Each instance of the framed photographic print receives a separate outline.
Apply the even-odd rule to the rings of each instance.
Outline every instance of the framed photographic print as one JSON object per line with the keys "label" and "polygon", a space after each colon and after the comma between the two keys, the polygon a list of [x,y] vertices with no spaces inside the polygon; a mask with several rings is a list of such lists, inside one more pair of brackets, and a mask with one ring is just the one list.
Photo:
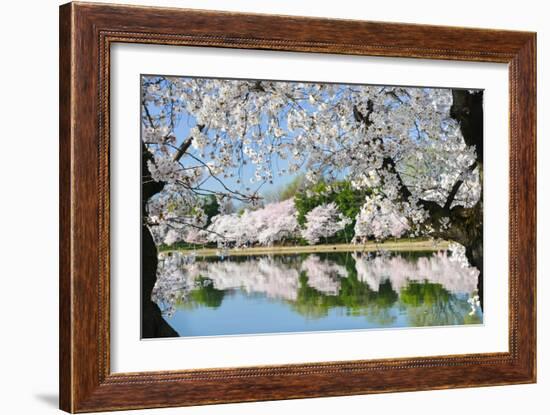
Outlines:
{"label": "framed photographic print", "polygon": [[534,33],[115,5],[70,3],[60,7],[60,407],[68,413],[525,383],[535,382],[536,139],[536,37]]}

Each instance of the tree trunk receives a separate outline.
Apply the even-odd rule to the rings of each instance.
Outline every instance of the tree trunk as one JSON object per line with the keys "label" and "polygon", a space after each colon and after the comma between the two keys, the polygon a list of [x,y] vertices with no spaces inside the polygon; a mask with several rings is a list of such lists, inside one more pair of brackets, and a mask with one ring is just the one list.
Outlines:
{"label": "tree trunk", "polygon": [[483,241],[481,237],[480,239],[473,242],[470,246],[466,247],[466,256],[470,264],[476,267],[480,272],[477,285],[481,308],[483,309],[483,245]]}
{"label": "tree trunk", "polygon": [[[476,152],[476,166],[480,175],[481,184],[483,189],[483,92],[470,92],[466,90],[453,90],[453,104],[451,108],[451,116],[460,123],[460,128],[466,144],[470,146],[475,146]],[[456,208],[451,209],[452,218],[461,230],[463,238],[455,240],[466,247],[466,256],[470,264],[480,271],[478,278],[478,293],[483,310],[483,191],[482,189],[479,202],[472,209]]]}
{"label": "tree trunk", "polygon": [[147,161],[151,160],[151,156],[142,142],[141,146],[142,156],[141,164],[142,184],[141,218],[142,216],[141,233],[141,289],[142,293],[141,304],[141,338],[178,337],[178,333],[164,320],[160,308],[151,300],[151,296],[156,280],[157,265],[158,261],[157,256],[157,249],[152,236],[145,222],[147,217],[146,206],[147,201],[154,195],[160,192],[164,186],[164,184],[152,181],[147,166]]}
{"label": "tree trunk", "polygon": [[477,286],[482,310],[483,308],[483,220],[482,199],[472,208],[464,208],[458,207],[451,210],[451,219],[452,225],[444,237],[459,243],[466,248],[465,254],[470,265],[476,267],[479,271],[478,282]]}

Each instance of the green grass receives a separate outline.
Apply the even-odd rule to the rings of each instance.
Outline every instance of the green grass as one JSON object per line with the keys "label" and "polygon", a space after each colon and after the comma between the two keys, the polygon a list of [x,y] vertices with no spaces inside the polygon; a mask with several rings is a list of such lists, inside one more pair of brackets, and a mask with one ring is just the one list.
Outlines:
{"label": "green grass", "polygon": [[[228,255],[242,256],[274,254],[275,255],[285,254],[341,252],[343,251],[370,252],[381,250],[394,251],[431,251],[446,250],[449,243],[446,241],[435,243],[430,240],[400,239],[401,240],[379,242],[369,242],[361,244],[330,244],[299,246],[280,246],[262,247],[236,248],[227,250]],[[162,252],[193,251],[200,256],[216,256],[219,250],[217,248],[201,247],[196,247],[195,249],[183,248],[178,247],[171,249],[168,247],[162,250]]]}

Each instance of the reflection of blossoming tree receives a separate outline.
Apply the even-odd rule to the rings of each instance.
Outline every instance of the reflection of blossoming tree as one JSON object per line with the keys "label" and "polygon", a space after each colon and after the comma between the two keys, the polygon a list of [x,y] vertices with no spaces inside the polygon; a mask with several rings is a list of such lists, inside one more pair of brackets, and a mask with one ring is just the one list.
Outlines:
{"label": "reflection of blossoming tree", "polygon": [[347,277],[347,271],[345,267],[329,260],[323,259],[316,255],[310,255],[301,263],[301,271],[305,272],[307,276],[307,284],[311,287],[326,294],[337,295],[340,289],[340,283],[339,279]]}
{"label": "reflection of blossoming tree", "polygon": [[414,262],[400,256],[391,256],[383,255],[375,256],[353,253],[358,279],[368,284],[369,288],[374,291],[378,291],[381,284],[385,281],[390,280],[393,289],[398,292],[407,286],[410,281],[420,282],[425,281],[441,285],[447,290],[454,293],[458,292],[471,294],[475,291],[479,272],[475,267],[465,265],[454,256],[439,252],[427,257],[422,257]]}
{"label": "reflection of blossoming tree", "polygon": [[[195,261],[195,256],[176,251],[161,253],[157,279],[152,298],[163,309],[164,315],[171,316],[181,302],[185,303],[193,292],[207,288],[211,291],[240,290],[248,294],[264,294],[267,298],[282,300],[298,307],[308,302],[315,309],[315,297],[327,301],[329,306],[347,306],[352,308],[353,303],[365,305],[373,303],[386,307],[391,306],[399,297],[410,304],[414,300],[417,306],[429,305],[436,313],[427,317],[442,321],[441,316],[455,315],[449,307],[454,307],[456,302],[446,300],[467,295],[469,299],[460,299],[461,309],[458,315],[464,317],[471,307],[471,316],[479,309],[475,293],[479,270],[464,263],[460,253],[448,254],[441,252],[413,259],[387,254],[376,255],[355,253],[348,261],[337,255],[310,255],[305,258],[297,256],[293,258],[274,256],[247,257],[239,260],[235,258],[223,260]],[[342,297],[353,296],[353,302],[342,303]],[[386,303],[387,297],[394,299]],[[356,313],[363,307],[356,307]],[[455,322],[446,324],[463,324]]]}
{"label": "reflection of blossoming tree", "polygon": [[[373,188],[376,203],[390,209],[394,231],[407,231],[415,235],[429,235],[455,241],[465,246],[467,259],[482,272],[481,176],[482,172],[482,93],[476,91],[416,88],[165,77],[150,76],[142,79],[142,175],[143,251],[143,274],[156,267],[156,249],[150,234],[154,235],[156,241],[185,239],[183,233],[204,229],[206,218],[203,211],[205,196],[214,195],[223,210],[233,200],[252,205],[259,203],[261,186],[274,180],[276,160],[286,160],[285,172],[293,173],[305,168],[305,178],[311,182],[320,177],[334,181],[343,171],[356,189]],[[185,137],[177,137],[177,124],[183,120],[192,126]],[[242,184],[244,169],[253,169],[252,183]],[[369,198],[362,211],[375,221],[379,210],[368,212]]]}

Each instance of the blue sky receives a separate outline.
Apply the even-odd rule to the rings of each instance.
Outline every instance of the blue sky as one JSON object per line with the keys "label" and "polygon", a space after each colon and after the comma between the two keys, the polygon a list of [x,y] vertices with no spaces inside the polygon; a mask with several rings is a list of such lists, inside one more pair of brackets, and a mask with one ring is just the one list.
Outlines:
{"label": "blue sky", "polygon": [[[239,177],[239,169],[227,169],[228,177],[223,177],[223,173],[218,176],[228,188],[248,194],[256,189],[261,185],[259,194],[264,197],[282,190],[288,184],[293,181],[295,177],[305,172],[303,168],[299,171],[292,174],[287,173],[282,175],[278,174],[283,170],[288,171],[289,165],[287,161],[274,156],[273,163],[273,178],[272,183],[266,182],[259,182],[251,183],[251,179],[254,175],[255,169],[254,165],[249,163],[241,168]],[[179,120],[176,122],[174,132],[176,136],[178,146],[188,137],[191,129],[196,126],[196,119],[189,113],[184,111]],[[224,191],[222,185],[216,180],[210,177],[201,187],[204,189],[215,191]],[[191,148],[191,153],[205,162],[211,161],[207,154],[203,159],[196,149]],[[181,161],[187,166],[198,165],[189,157],[184,156]],[[157,115],[160,109],[156,107],[149,106],[150,114]],[[286,131],[286,120],[281,118],[280,122],[281,128]],[[267,129],[267,123],[264,119],[261,124],[262,129]],[[237,200],[234,200],[233,205],[237,208],[241,203]],[[230,173],[234,173],[235,177],[230,177]],[[210,130],[212,136],[215,133]]]}
{"label": "blue sky", "polygon": [[[279,175],[278,173],[285,168],[287,172],[289,166],[287,160],[275,158],[273,166],[273,184],[267,182],[262,185],[260,192],[262,196],[268,195],[278,190],[283,188],[289,183],[298,175],[304,172],[304,169],[296,173]],[[255,170],[254,166],[249,163],[242,167],[240,173],[240,177],[238,177],[238,169],[229,169],[226,173],[234,173],[236,177],[218,177],[231,189],[246,192],[247,186],[252,190],[256,189],[261,183],[251,183],[250,179],[253,177]],[[180,119],[175,129],[178,145],[189,136],[189,132],[196,124],[194,118],[187,114]],[[209,178],[202,187],[208,189],[215,191],[222,191],[224,190],[220,183],[213,178]],[[198,151],[193,151],[192,154],[197,155]],[[208,155],[204,161],[209,162]],[[265,123],[261,128],[266,128]],[[186,161],[184,156],[182,162]],[[236,183],[238,179],[241,183]],[[234,205],[238,205],[237,200]]]}

